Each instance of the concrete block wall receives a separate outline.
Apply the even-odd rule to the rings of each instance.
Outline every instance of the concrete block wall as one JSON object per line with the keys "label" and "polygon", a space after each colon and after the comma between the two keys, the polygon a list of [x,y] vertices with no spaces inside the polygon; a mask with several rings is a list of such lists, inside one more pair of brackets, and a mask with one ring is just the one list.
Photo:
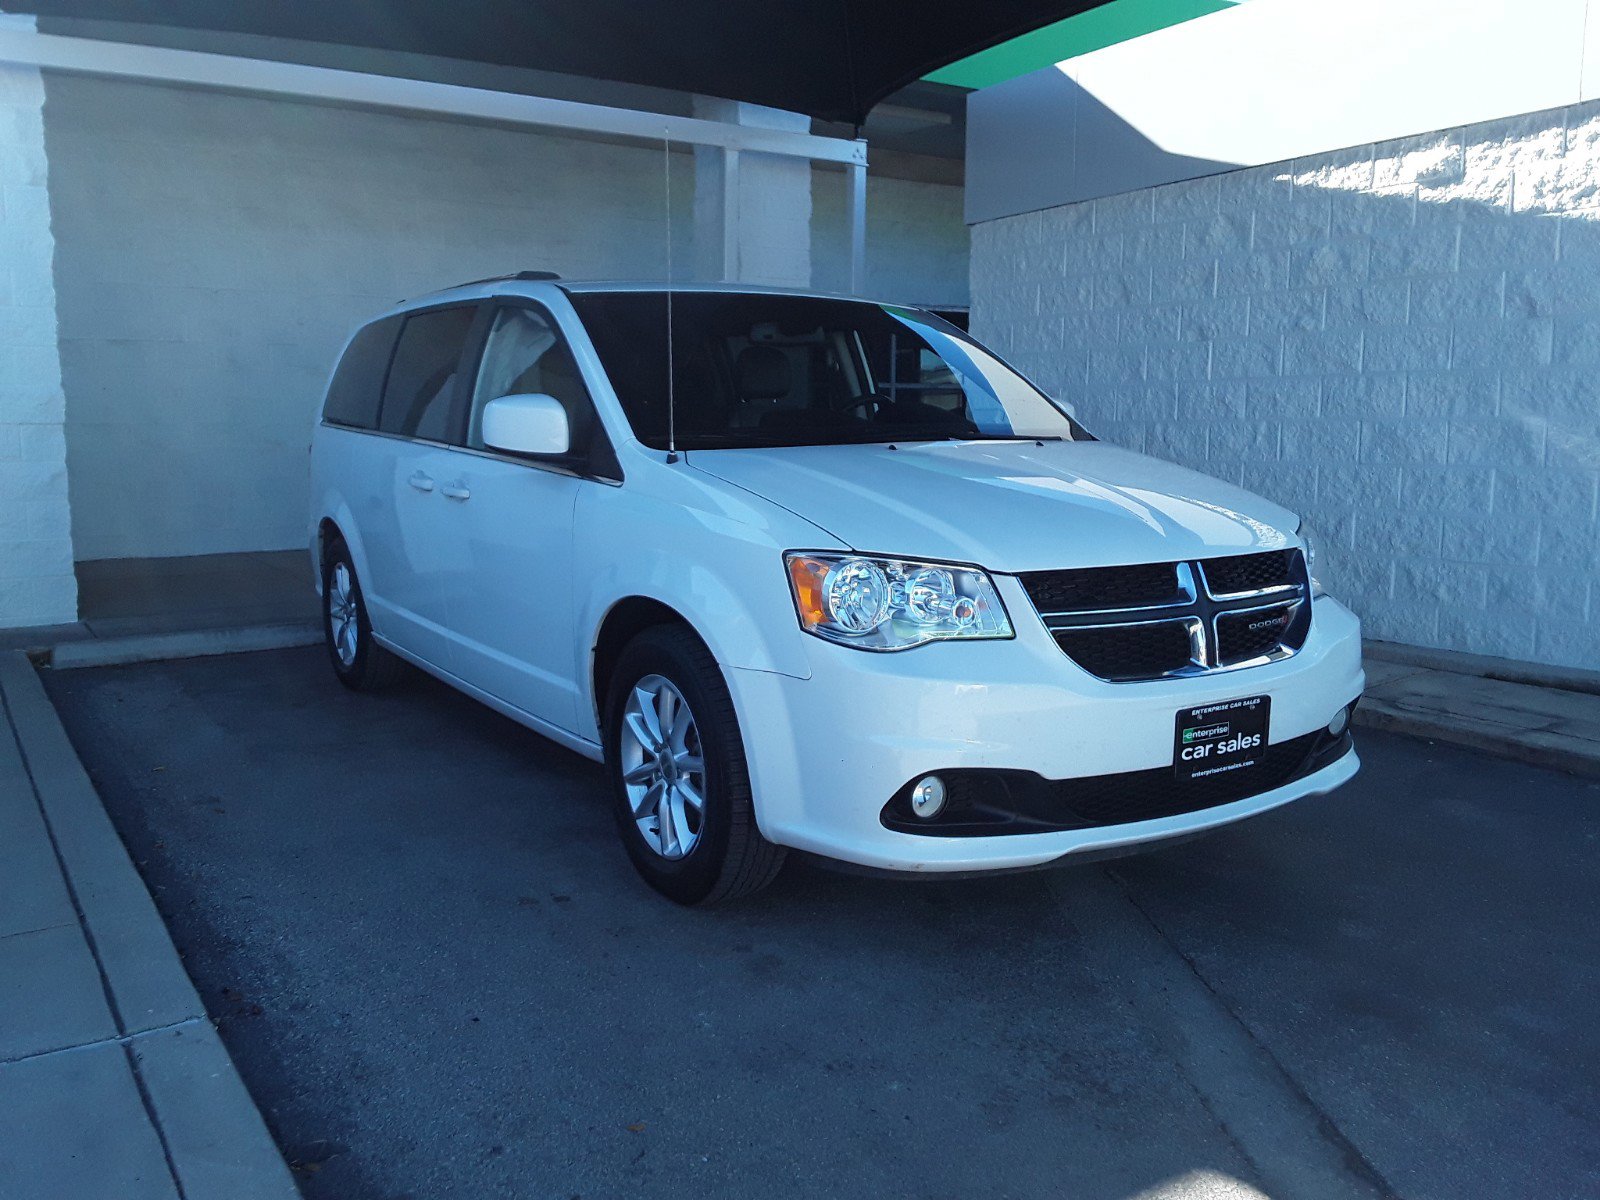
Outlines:
{"label": "concrete block wall", "polygon": [[1303,512],[1321,534],[1326,582],[1362,616],[1369,637],[1541,662],[1600,668],[1600,181],[1600,103],[1589,103],[1157,187],[983,223],[973,227],[972,276],[974,331],[1076,408],[1089,427],[1109,439],[1243,484]]}
{"label": "concrete block wall", "polygon": [[[63,393],[57,347],[52,265],[53,243],[47,195],[47,170],[41,111],[44,95],[39,71],[0,64],[0,626],[66,623],[77,619],[65,454]],[[31,27],[32,19],[0,15],[0,27]]]}

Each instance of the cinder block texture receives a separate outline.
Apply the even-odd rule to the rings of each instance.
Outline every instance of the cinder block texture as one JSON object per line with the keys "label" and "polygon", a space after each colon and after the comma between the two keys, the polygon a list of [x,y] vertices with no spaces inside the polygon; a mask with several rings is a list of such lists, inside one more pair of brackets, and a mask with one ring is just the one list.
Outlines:
{"label": "cinder block texture", "polygon": [[1600,365],[1600,101],[1250,169],[982,223],[972,229],[973,330],[1074,405],[1100,435],[1241,483],[1296,508],[1320,531],[1327,584],[1361,614],[1370,637],[1562,665],[1600,668],[1600,387],[1592,377]]}
{"label": "cinder block texture", "polygon": [[0,64],[0,628],[72,622],[77,616],[63,426],[64,412],[52,272],[53,240],[48,202],[45,146],[41,112],[44,94],[39,70]]}

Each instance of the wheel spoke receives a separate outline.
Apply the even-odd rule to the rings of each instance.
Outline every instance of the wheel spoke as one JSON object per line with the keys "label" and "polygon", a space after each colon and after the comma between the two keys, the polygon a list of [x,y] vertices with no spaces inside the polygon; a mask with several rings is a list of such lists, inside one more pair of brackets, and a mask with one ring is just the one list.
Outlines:
{"label": "wheel spoke", "polygon": [[641,711],[631,711],[626,714],[625,721],[631,734],[648,755],[659,749],[659,743],[647,719]]}
{"label": "wheel spoke", "polygon": [[670,727],[668,742],[675,753],[685,752],[687,748],[687,737],[694,728],[693,716],[686,702],[678,706]]}
{"label": "wheel spoke", "polygon": [[672,733],[676,725],[677,714],[680,709],[679,699],[675,689],[664,685],[656,694],[656,706],[655,711],[656,725],[660,738],[660,745],[664,746],[669,745]]}
{"label": "wheel spoke", "polygon": [[658,813],[662,805],[665,788],[663,781],[657,780],[635,797],[630,797],[630,802],[634,816],[641,820]]}
{"label": "wheel spoke", "polygon": [[655,779],[659,772],[657,765],[653,760],[647,757],[634,767],[624,772],[623,779],[625,783],[637,785],[648,783]]}
{"label": "wheel spoke", "polygon": [[690,834],[684,814],[683,801],[675,786],[666,791],[659,809],[663,852],[668,857],[680,857],[685,853]]}
{"label": "wheel spoke", "polygon": [[636,687],[631,707],[636,711],[629,716],[637,715],[640,721],[635,729],[643,731],[640,737],[641,743],[652,749],[658,749],[663,743],[658,707],[658,696],[642,687]]}
{"label": "wheel spoke", "polygon": [[699,788],[691,784],[688,780],[680,779],[677,784],[675,789],[683,807],[699,816],[703,816],[704,808],[704,800]]}
{"label": "wheel spoke", "polygon": [[684,750],[673,755],[678,774],[685,776],[695,776],[702,775],[704,771],[704,763],[700,755]]}

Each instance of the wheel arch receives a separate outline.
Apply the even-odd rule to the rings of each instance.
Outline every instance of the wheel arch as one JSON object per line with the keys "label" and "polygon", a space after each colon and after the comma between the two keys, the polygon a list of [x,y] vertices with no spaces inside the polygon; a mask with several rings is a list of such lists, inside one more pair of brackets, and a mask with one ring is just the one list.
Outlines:
{"label": "wheel arch", "polygon": [[603,730],[603,708],[611,677],[622,651],[631,640],[647,629],[659,625],[677,625],[687,630],[710,650],[709,643],[691,621],[671,605],[644,595],[631,595],[620,598],[606,611],[597,628],[590,654],[588,676],[590,703],[598,730]]}
{"label": "wheel arch", "polygon": [[314,556],[314,568],[318,593],[321,594],[323,568],[330,545],[336,540],[342,541],[350,551],[352,561],[364,591],[370,594],[373,590],[365,549],[352,515],[342,502],[326,509],[316,523],[310,548]]}
{"label": "wheel arch", "polygon": [[321,568],[325,563],[329,547],[335,540],[347,541],[340,526],[332,517],[324,516],[317,525],[313,550],[320,585]]}

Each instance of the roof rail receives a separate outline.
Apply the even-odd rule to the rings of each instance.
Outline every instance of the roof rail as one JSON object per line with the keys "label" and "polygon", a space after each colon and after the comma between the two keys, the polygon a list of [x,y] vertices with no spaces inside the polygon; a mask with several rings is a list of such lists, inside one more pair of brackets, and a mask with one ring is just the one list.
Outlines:
{"label": "roof rail", "polygon": [[520,281],[557,281],[562,277],[557,273],[548,271],[532,270],[525,270],[519,272],[495,276],[469,281],[454,286],[471,286],[477,284],[515,280]]}

